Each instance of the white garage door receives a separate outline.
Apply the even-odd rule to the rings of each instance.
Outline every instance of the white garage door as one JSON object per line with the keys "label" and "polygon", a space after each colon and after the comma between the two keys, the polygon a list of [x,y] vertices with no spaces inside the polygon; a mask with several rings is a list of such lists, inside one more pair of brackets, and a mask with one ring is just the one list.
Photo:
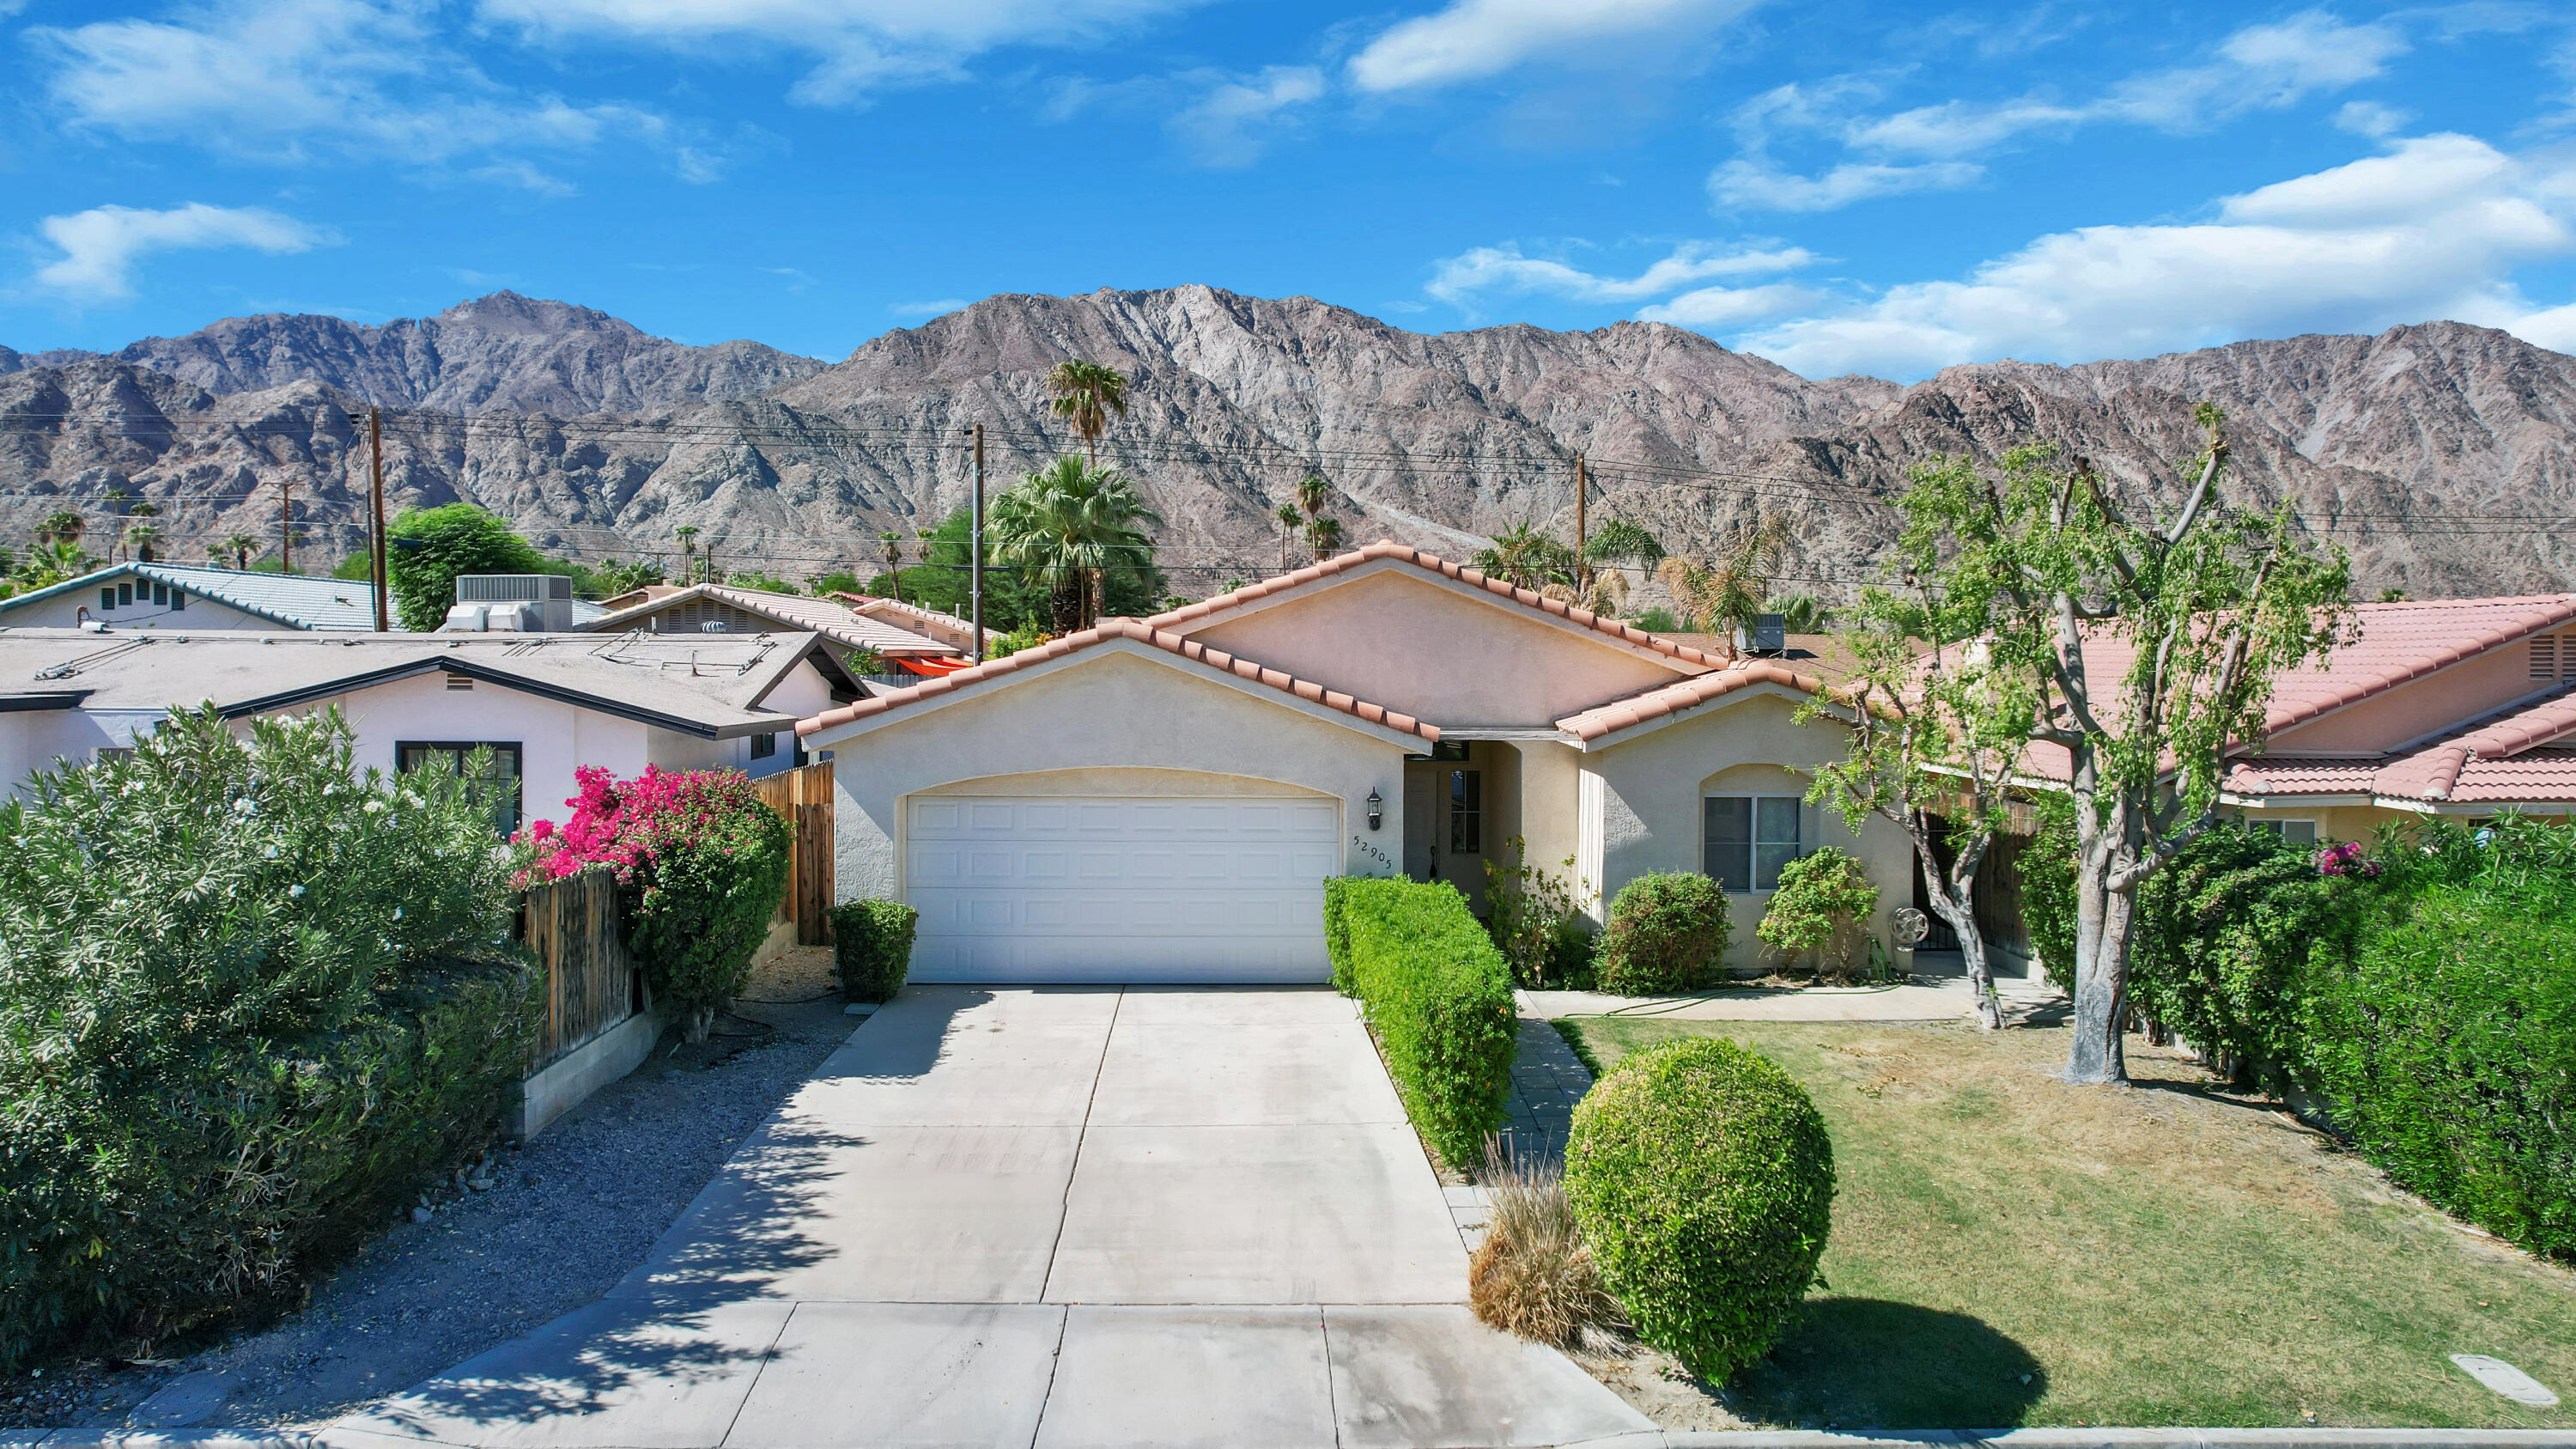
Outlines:
{"label": "white garage door", "polygon": [[911,804],[907,848],[907,899],[921,914],[911,979],[923,981],[1105,981],[1312,982],[1330,977],[1321,924],[1322,882],[1340,863],[1338,802],[1287,797],[1085,797],[1081,798],[924,797]]}

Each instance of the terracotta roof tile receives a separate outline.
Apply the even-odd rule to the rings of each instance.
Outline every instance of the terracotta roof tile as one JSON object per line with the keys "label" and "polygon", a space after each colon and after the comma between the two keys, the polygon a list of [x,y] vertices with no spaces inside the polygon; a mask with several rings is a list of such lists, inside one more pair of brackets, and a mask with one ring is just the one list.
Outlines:
{"label": "terracotta roof tile", "polygon": [[1745,687],[1769,682],[1812,694],[1825,688],[1823,681],[1764,660],[1742,660],[1721,669],[1586,710],[1557,721],[1557,727],[1586,742],[1693,707]]}
{"label": "terracotta roof tile", "polygon": [[1290,590],[1380,559],[1394,559],[1451,578],[1501,597],[1687,664],[1710,667],[1723,666],[1724,659],[1502,581],[1418,549],[1383,540],[1354,551],[1147,619],[1144,623],[1159,628],[1191,623],[1261,598]]}
{"label": "terracotta roof tile", "polygon": [[2223,782],[2225,790],[2238,795],[2291,796],[2369,794],[2382,767],[2379,760],[2264,756],[2233,762]]}
{"label": "terracotta roof tile", "polygon": [[907,688],[853,703],[798,722],[799,737],[954,691],[1116,639],[1134,640],[1379,725],[1435,742],[1441,737],[1438,728],[1409,716],[1264,666],[1135,619],[1111,618],[1090,629]]}
{"label": "terracotta roof tile", "polygon": [[2576,750],[2547,747],[2576,730],[2576,687],[2398,755],[2339,759],[2257,757],[2233,763],[2225,781],[2228,792],[2242,796],[2281,797],[2367,793],[2386,799],[2437,803],[2576,801]]}

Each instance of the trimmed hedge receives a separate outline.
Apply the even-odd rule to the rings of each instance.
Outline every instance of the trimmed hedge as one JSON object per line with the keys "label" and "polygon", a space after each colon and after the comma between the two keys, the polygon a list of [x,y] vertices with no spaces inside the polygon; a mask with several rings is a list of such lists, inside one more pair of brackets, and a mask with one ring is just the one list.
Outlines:
{"label": "trimmed hedge", "polygon": [[1459,893],[1449,884],[1346,876],[1325,882],[1325,926],[1336,988],[1359,999],[1381,1046],[1393,1080],[1417,1130],[1448,1164],[1463,1169],[1481,1162],[1485,1140],[1504,1123],[1516,1042],[1516,1013],[1510,969]]}
{"label": "trimmed hedge", "polygon": [[402,1200],[486,1142],[527,1063],[541,1011],[542,975],[507,939],[511,898],[488,807],[471,784],[439,770],[392,780],[353,768],[351,735],[337,714],[249,723],[245,740],[209,710],[176,716],[129,757],[38,777],[31,798],[0,805],[0,1231],[0,1373],[70,1348],[131,1353],[294,1298],[302,1282],[384,1224]]}
{"label": "trimmed hedge", "polygon": [[2370,1160],[2420,1195],[2532,1252],[2576,1259],[2576,915],[2550,899],[2501,897],[2472,885],[2433,885],[2414,901],[2409,917],[2370,936],[2347,969],[2320,970],[2312,997],[2308,1073],[2332,1101],[2332,1118]]}
{"label": "trimmed hedge", "polygon": [[846,1001],[880,1003],[890,1000],[904,986],[917,929],[918,912],[907,904],[889,899],[873,898],[838,905],[831,911],[838,978]]}
{"label": "trimmed hedge", "polygon": [[1711,1382],[1721,1382],[1774,1345],[1811,1285],[1828,1235],[1835,1184],[1831,1144],[1823,1121],[1804,1089],[1776,1064],[1725,1038],[1694,1038],[1649,1048],[1627,1057],[1577,1105],[1566,1151],[1564,1184],[1606,1283],[1642,1336]]}
{"label": "trimmed hedge", "polygon": [[1723,887],[1705,875],[1678,872],[1641,875],[1628,883],[1612,902],[1595,958],[1596,989],[1619,994],[1648,995],[1701,990],[1722,968],[1731,937],[1729,902]]}

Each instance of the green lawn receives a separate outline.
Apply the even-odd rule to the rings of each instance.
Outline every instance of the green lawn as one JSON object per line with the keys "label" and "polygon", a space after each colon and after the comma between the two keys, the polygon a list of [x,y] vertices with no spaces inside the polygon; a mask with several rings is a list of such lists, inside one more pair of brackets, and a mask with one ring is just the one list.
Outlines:
{"label": "green lawn", "polygon": [[[1568,1024],[1580,1050],[1606,1066],[1637,1047],[1687,1034],[1725,1034],[1772,1057],[1807,1084],[1833,1133],[1839,1185],[1832,1239],[1802,1325],[1728,1387],[1730,1408],[1781,1425],[1899,1428],[2085,1424],[2576,1427],[2576,1275],[2461,1229],[2265,1102],[2222,1095],[2186,1060],[2132,1042],[2133,1091],[2073,1090],[2052,1079],[2068,1038],[2064,1029],[2019,1029],[1984,1038],[1967,1024],[1866,1025],[1581,1018]],[[2562,1396],[2560,1408],[2531,1410],[2494,1395],[2446,1360],[2453,1351],[2506,1358]]]}

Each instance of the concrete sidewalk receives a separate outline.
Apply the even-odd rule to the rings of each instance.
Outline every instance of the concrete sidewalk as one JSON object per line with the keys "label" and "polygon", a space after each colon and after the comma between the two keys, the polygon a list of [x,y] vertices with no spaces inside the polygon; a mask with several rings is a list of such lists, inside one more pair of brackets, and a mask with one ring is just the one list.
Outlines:
{"label": "concrete sidewalk", "polygon": [[1465,1257],[1445,1199],[1350,1003],[1321,990],[916,988],[871,1019],[739,1154],[613,1295],[325,1431],[330,1443],[667,1449],[798,1445],[1545,1445],[1650,1431],[1646,1420],[1558,1354],[1483,1329],[1464,1306]]}

